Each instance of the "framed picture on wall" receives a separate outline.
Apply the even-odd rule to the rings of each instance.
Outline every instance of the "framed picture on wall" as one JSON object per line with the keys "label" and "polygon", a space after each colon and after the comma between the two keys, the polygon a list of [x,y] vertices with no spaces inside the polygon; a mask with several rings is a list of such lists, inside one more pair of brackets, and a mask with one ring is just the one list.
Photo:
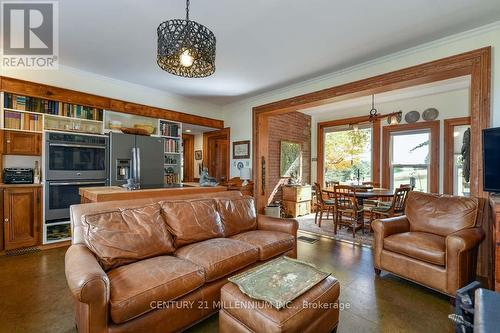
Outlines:
{"label": "framed picture on wall", "polygon": [[245,141],[241,141],[233,142],[233,158],[236,159],[246,159],[250,158],[250,142],[251,141],[247,140]]}
{"label": "framed picture on wall", "polygon": [[284,141],[280,141],[280,177],[285,178],[289,177],[293,178],[300,179],[302,175],[302,155],[301,144],[296,142]]}
{"label": "framed picture on wall", "polygon": [[196,150],[195,153],[195,160],[202,160],[203,156],[202,150]]}

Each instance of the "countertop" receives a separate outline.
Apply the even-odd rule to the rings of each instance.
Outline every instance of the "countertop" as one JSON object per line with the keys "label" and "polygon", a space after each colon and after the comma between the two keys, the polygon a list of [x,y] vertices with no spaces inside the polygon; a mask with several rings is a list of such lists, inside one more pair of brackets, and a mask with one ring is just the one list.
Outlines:
{"label": "countertop", "polygon": [[17,188],[30,187],[28,188],[37,187],[42,187],[42,184],[10,184],[0,183],[0,188]]}
{"label": "countertop", "polygon": [[198,183],[184,183],[187,187],[171,187],[149,188],[134,190],[128,190],[120,186],[83,187],[78,190],[81,197],[81,202],[83,203],[125,200],[150,198],[155,197],[166,197],[179,195],[203,193],[209,193],[227,191],[227,188],[223,186],[207,187],[200,187]]}

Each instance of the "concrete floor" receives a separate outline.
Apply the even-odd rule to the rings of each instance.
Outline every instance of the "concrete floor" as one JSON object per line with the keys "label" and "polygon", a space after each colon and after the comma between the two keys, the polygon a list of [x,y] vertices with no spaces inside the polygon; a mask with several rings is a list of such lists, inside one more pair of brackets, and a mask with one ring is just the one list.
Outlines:
{"label": "concrete floor", "polygon": [[[325,270],[330,271],[341,282],[341,301],[351,307],[341,312],[338,333],[352,332],[453,332],[453,328],[447,318],[447,314],[453,311],[446,297],[430,290],[388,274],[377,277],[373,272],[371,249],[323,238],[314,245],[299,241],[298,247],[299,259],[313,263]],[[0,257],[0,333],[14,332],[63,333],[76,332],[73,320],[72,304],[64,275],[64,254],[66,249],[62,248],[14,257]],[[190,329],[189,332],[217,332],[217,314]]]}

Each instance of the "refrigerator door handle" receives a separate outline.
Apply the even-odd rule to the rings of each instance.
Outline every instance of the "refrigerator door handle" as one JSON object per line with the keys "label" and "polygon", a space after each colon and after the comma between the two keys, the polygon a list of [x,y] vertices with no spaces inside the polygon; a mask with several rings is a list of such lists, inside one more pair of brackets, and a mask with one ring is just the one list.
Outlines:
{"label": "refrigerator door handle", "polygon": [[136,147],[132,148],[132,164],[133,169],[132,174],[132,179],[133,177],[135,183],[138,184],[140,183],[140,149]]}
{"label": "refrigerator door handle", "polygon": [[141,182],[140,176],[141,174],[141,169],[140,167],[141,163],[140,152],[140,148],[137,147],[136,150],[137,168],[137,183],[140,184]]}

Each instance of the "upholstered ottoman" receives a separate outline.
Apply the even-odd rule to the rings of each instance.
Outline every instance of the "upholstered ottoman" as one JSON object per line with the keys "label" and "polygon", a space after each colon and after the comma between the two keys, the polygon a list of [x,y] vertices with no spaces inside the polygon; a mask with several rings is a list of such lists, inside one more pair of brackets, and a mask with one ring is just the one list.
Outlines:
{"label": "upholstered ottoman", "polygon": [[246,332],[310,332],[319,333],[336,331],[339,319],[339,306],[338,301],[340,288],[339,283],[334,277],[329,276],[300,296],[283,309],[278,310],[263,301],[254,300],[241,292],[236,284],[229,282],[221,288],[221,308],[219,312],[219,332],[223,333]]}

